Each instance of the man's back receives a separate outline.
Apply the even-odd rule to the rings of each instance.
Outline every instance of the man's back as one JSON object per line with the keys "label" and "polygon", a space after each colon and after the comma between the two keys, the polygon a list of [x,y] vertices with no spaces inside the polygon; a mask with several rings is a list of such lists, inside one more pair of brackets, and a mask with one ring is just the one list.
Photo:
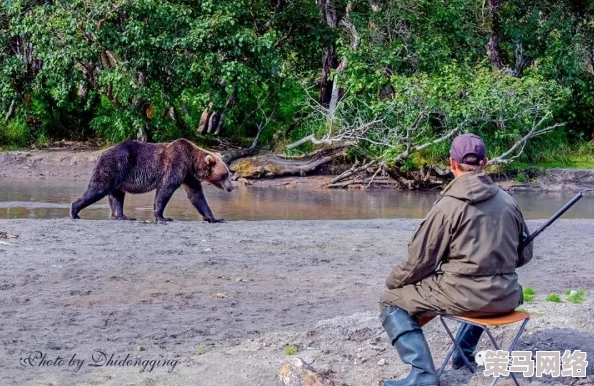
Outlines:
{"label": "man's back", "polygon": [[[443,192],[443,198],[435,205],[448,216],[451,229],[449,256],[442,266],[442,271],[465,275],[473,275],[477,276],[514,273],[516,267],[526,264],[524,255],[518,256],[518,249],[522,232],[525,226],[522,215],[514,199],[504,191],[497,187],[487,175],[482,172],[464,174],[447,190]],[[531,248],[529,253],[527,257],[531,258]]]}
{"label": "man's back", "polygon": [[463,315],[487,315],[513,311],[522,301],[522,289],[519,283],[514,269],[527,263],[532,257],[532,246],[519,255],[518,250],[522,233],[527,231],[523,217],[514,199],[494,184],[492,180],[483,172],[471,172],[461,176],[443,193],[443,197],[436,205],[436,210],[441,210],[448,219],[450,230],[449,250],[439,270],[444,272],[435,279],[445,295],[450,300],[449,313]]}
{"label": "man's back", "polygon": [[465,173],[457,178],[444,190],[442,198],[435,204],[419,229],[410,241],[408,259],[395,268],[385,282],[390,290],[382,297],[382,305],[396,304],[413,314],[432,313],[445,313],[453,315],[480,316],[510,312],[522,303],[522,289],[518,283],[515,269],[527,263],[532,257],[531,244],[519,257],[518,252],[522,232],[528,232],[522,216],[513,198],[496,186],[483,171]]}

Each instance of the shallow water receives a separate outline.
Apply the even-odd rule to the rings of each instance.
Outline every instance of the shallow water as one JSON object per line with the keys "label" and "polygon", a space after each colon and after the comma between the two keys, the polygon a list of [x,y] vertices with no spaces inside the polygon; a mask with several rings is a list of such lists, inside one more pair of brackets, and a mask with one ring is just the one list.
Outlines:
{"label": "shallow water", "polygon": [[[305,220],[395,218],[423,218],[439,195],[437,192],[403,192],[391,190],[328,190],[324,189],[277,187],[239,187],[230,194],[206,185],[205,192],[208,202],[216,217],[229,220]],[[86,189],[86,182],[52,181],[0,180],[0,219],[28,218],[35,219],[62,218],[68,216],[70,204]],[[549,194],[514,193],[526,219],[542,219],[550,216],[572,197],[573,193]],[[146,194],[126,196],[125,213],[140,220],[153,220],[152,211],[154,192]],[[201,218],[186,198],[184,190],[180,189],[175,193],[166,210],[165,215],[177,220],[200,220]],[[594,218],[594,196],[586,196],[565,214],[563,218]],[[108,219],[110,214],[107,198],[80,212],[81,219]]]}

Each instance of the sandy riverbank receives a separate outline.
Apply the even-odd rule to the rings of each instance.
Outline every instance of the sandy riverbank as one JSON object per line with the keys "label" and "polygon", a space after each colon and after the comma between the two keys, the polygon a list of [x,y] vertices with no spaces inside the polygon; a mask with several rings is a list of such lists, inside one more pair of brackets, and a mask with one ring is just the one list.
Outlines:
{"label": "sandy riverbank", "polygon": [[[337,385],[362,386],[376,385],[383,379],[403,376],[407,370],[389,346],[377,319],[377,304],[386,274],[405,254],[407,241],[418,225],[416,220],[235,222],[224,224],[181,222],[161,225],[133,222],[49,220],[0,220],[0,230],[21,235],[18,239],[6,239],[0,246],[0,379],[2,385],[126,385],[275,386],[277,370],[287,357],[284,349],[289,343],[298,346],[297,354],[331,376]],[[537,240],[535,261],[519,271],[522,284],[537,289],[537,301],[524,307],[535,314],[519,347],[529,350],[587,350],[594,368],[594,263],[594,220],[561,220]],[[138,367],[88,367],[97,351],[123,358],[128,354],[147,360],[164,359],[180,361],[170,374],[165,366],[141,373]],[[73,367],[22,367],[18,361],[36,350],[52,356],[84,358],[87,364],[76,374]],[[437,321],[425,327],[437,364],[444,358],[448,342]],[[571,288],[586,290],[586,302],[580,305],[544,302],[544,296]],[[447,371],[443,385],[487,385],[487,378],[462,371]],[[561,385],[558,378],[533,379],[531,385]],[[512,329],[497,329],[497,335],[509,339]],[[572,384],[577,385],[593,384],[593,377]],[[539,222],[528,223],[533,230]],[[384,358],[387,365],[377,365]]]}

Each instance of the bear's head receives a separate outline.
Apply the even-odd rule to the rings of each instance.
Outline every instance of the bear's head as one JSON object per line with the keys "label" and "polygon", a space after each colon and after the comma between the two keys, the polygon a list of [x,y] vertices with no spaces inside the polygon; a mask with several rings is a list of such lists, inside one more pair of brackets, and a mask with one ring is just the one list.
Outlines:
{"label": "bear's head", "polygon": [[209,169],[209,172],[205,180],[211,184],[219,188],[228,192],[234,191],[235,187],[232,182],[230,172],[227,166],[223,160],[218,156],[214,154],[207,154],[204,160]]}

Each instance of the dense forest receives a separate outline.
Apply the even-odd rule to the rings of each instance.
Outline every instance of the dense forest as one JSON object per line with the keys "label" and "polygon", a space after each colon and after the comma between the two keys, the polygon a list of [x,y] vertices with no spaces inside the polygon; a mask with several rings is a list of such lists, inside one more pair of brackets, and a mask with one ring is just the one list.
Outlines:
{"label": "dense forest", "polygon": [[491,156],[500,162],[544,163],[592,161],[594,130],[594,0],[232,0],[4,0],[0,13],[0,141],[1,147],[42,146],[60,139],[84,140],[98,137],[112,143],[133,137],[154,142],[184,137],[199,143],[228,143],[247,147],[260,132],[259,146],[291,154],[313,151],[316,145],[349,147],[350,156],[386,163],[437,162],[447,156],[448,139],[460,132],[475,132],[485,137]]}

